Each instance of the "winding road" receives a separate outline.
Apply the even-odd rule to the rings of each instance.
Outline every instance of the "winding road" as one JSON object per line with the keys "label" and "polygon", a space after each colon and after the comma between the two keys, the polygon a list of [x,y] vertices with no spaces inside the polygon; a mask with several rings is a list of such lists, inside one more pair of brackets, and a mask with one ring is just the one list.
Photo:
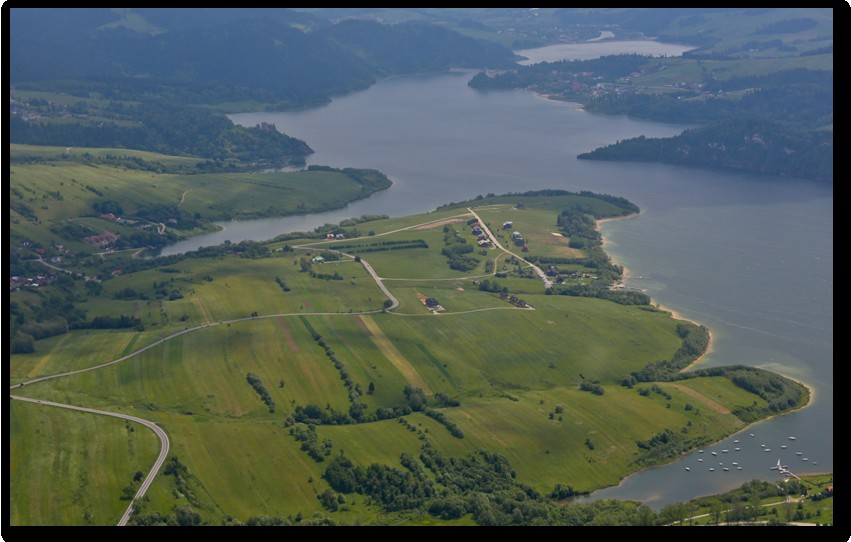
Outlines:
{"label": "winding road", "polygon": [[118,418],[141,424],[152,430],[160,440],[161,444],[160,452],[154,464],[128,507],[119,521],[118,526],[125,526],[133,511],[133,504],[146,493],[166,459],[170,446],[170,441],[164,430],[155,423],[135,416],[66,404],[49,401],[11,395],[10,399],[90,413]]}
{"label": "winding road", "polygon": [[509,254],[522,261],[532,268],[537,275],[542,279],[546,290],[553,286],[553,282],[548,278],[541,268],[518,255],[508,250],[500,244],[496,237],[492,233],[485,223],[472,208],[468,208],[468,211],[478,220],[480,225],[484,232],[495,246],[504,252]]}
{"label": "winding road", "polygon": [[[376,314],[399,307],[399,301],[387,288],[370,264],[361,258],[360,262],[392,304],[382,309],[349,313],[284,313],[240,318],[195,326],[173,333],[122,357],[91,367],[44,376],[16,384],[9,389],[23,388],[28,385],[99,369],[125,361],[166,342],[191,332],[215,326],[250,320],[305,315]],[[68,409],[95,414],[119,418],[141,424],[153,431],[161,441],[160,454],[118,523],[118,527],[126,525],[134,511],[134,503],[144,496],[166,459],[170,445],[169,439],[165,431],[154,422],[130,415],[21,396],[10,395],[10,399],[42,405]],[[351,255],[338,251],[333,251],[353,259]],[[310,248],[300,246],[294,248]]]}
{"label": "winding road", "polygon": [[[247,317],[199,325],[173,333],[122,357],[90,367],[40,377],[19,383],[10,387],[10,391],[41,382],[96,370],[125,361],[166,342],[195,331],[215,326],[260,319],[307,315],[311,316],[324,315],[362,315],[382,313],[396,308],[401,304],[384,284],[382,279],[368,262],[362,258],[357,258],[391,303],[386,308],[348,313],[284,313]],[[159,425],[149,420],[126,414],[101,410],[10,394],[10,400],[22,401],[39,405],[74,410],[94,414],[118,418],[141,424],[154,432],[161,442],[160,453],[128,507],[116,525],[123,526],[127,524],[134,510],[134,503],[145,495],[165,461],[170,447],[170,442],[167,434]],[[467,209],[479,222],[496,247],[526,263],[543,279],[546,287],[553,285],[540,268],[502,247],[478,215],[471,209]],[[292,247],[298,249],[312,249],[322,242]],[[39,258],[42,264],[67,273],[71,272],[51,265]],[[354,260],[355,256],[336,250],[332,251]],[[492,308],[483,310],[497,310]]]}

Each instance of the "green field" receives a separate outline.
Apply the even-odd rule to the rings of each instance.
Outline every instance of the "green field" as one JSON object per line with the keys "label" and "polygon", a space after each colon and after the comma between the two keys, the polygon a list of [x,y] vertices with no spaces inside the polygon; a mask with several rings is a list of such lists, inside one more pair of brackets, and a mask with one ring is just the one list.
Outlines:
{"label": "green field", "polygon": [[[752,403],[755,397],[720,376],[659,384],[664,393],[639,393],[651,384],[623,387],[622,378],[658,360],[670,359],[682,344],[677,319],[650,306],[626,306],[595,298],[546,295],[540,278],[505,277],[497,280],[531,306],[523,309],[478,288],[475,281],[493,277],[505,255],[493,247],[470,272],[451,271],[442,252],[445,234],[471,237],[464,209],[450,208],[423,215],[374,221],[357,228],[374,234],[341,240],[269,242],[269,255],[250,259],[230,252],[214,257],[191,257],[103,281],[98,295],[89,295],[79,305],[90,315],[134,315],[141,325],[123,330],[76,330],[36,342],[36,352],[11,356],[11,383],[98,365],[152,346],[119,363],[14,389],[16,394],[105,410],[130,412],[160,424],[170,434],[171,452],[192,474],[180,484],[172,475],[158,476],[138,514],[168,515],[187,506],[207,524],[259,516],[302,517],[330,514],[317,497],[330,488],[322,476],[329,459],[342,454],[364,467],[374,462],[399,469],[402,453],[416,458],[425,443],[447,457],[462,458],[480,449],[506,457],[519,481],[546,495],[557,484],[568,484],[580,493],[615,484],[624,476],[652,462],[635,444],[668,430],[681,436],[687,448],[713,442],[746,426],[729,410]],[[115,450],[127,446],[116,436],[101,442],[90,435],[107,422],[94,415],[57,414],[51,409],[16,404],[11,453],[21,478],[93,445]],[[552,235],[560,207],[596,201],[586,196],[525,198],[524,209],[516,209],[517,197],[488,199],[475,209],[487,223],[514,219],[533,240],[530,255],[558,255],[569,250],[566,239]],[[369,413],[408,407],[404,386],[422,389],[424,399],[464,433],[460,439],[439,422],[418,411],[368,423],[318,424],[314,433],[328,460],[315,462],[290,432],[308,427],[292,419],[308,405],[331,415],[350,413],[356,398]],[[470,524],[470,516],[442,520],[422,510],[388,514],[372,499],[353,493],[331,517],[339,523]],[[15,511],[14,523],[113,524],[112,516],[84,517],[81,509],[36,521],[33,511]],[[401,305],[383,312],[385,296],[354,255],[370,263]],[[35,493],[46,485],[17,484],[10,487],[16,502],[48,498]],[[120,512],[120,493],[127,479],[102,485],[116,515]],[[25,429],[52,423],[53,441],[36,443]],[[308,265],[312,258],[335,246],[352,255]],[[154,456],[154,437],[140,429],[134,436],[146,435],[146,458]],[[430,296],[445,309],[433,315],[422,302]],[[250,373],[263,384],[267,400],[247,381]],[[580,390],[583,381],[602,387],[603,395]],[[458,400],[459,406],[441,407],[440,397]],[[115,465],[118,473],[142,467]],[[429,248],[406,248],[421,239]],[[487,260],[499,263],[486,273]]]}
{"label": "green field", "polygon": [[[104,250],[84,241],[84,237],[110,232],[128,241],[131,247],[143,248],[151,243],[150,236],[155,233],[173,240],[216,228],[214,221],[300,214],[339,208],[354,200],[367,196],[375,190],[377,176],[367,174],[366,185],[340,170],[193,174],[164,173],[169,168],[180,168],[193,172],[198,159],[121,149],[68,148],[10,145],[10,171],[11,236],[16,246],[25,242],[49,248],[58,243],[64,244],[71,253],[63,255],[66,263],[76,270],[86,270],[87,263],[79,256]],[[117,221],[99,218],[101,204],[110,206],[123,221]],[[138,239],[141,234],[149,236],[146,240]]]}
{"label": "green field", "polygon": [[11,495],[8,520],[11,525],[51,526],[60,525],[116,525],[130,501],[121,499],[123,489],[131,484],[137,470],[147,474],[159,451],[159,440],[144,427],[117,419],[16,401],[9,403],[8,431],[9,445],[9,484],[7,489]]}

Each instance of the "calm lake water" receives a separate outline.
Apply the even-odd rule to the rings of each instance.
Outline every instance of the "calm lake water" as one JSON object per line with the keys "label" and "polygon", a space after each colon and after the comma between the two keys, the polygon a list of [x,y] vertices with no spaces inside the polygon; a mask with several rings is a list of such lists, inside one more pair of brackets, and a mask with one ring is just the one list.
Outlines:
{"label": "calm lake water", "polygon": [[583,43],[568,43],[515,51],[519,55],[528,58],[519,64],[527,65],[546,61],[550,62],[564,59],[577,60],[586,60],[603,56],[620,54],[627,51],[631,53],[653,56],[681,56],[685,51],[692,50],[694,46],[671,44],[652,41],[597,41],[600,37]]}
{"label": "calm lake water", "polygon": [[[163,254],[177,253],[230,240],[265,240],[287,231],[304,231],[366,213],[399,216],[429,211],[440,205],[485,194],[549,188],[590,191],[627,197],[643,210],[638,217],[603,224],[607,252],[629,270],[628,285],[645,290],[659,304],[711,329],[714,349],[701,366],[744,364],[771,369],[804,382],[814,390],[814,400],[808,408],[749,427],[742,433],[663,467],[646,470],[626,478],[620,486],[597,492],[589,498],[638,499],[657,509],[675,502],[731,489],[750,479],[776,480],[776,472],[769,469],[779,458],[797,474],[833,470],[833,187],[790,179],[654,164],[577,161],[576,154],[632,136],[662,137],[675,135],[687,127],[588,114],[575,104],[546,100],[524,91],[479,93],[467,87],[471,72],[387,79],[364,91],[338,99],[324,107],[299,112],[238,114],[231,118],[240,125],[274,122],[279,130],[305,140],[317,152],[307,159],[309,164],[377,168],[394,180],[392,188],[337,211],[308,216],[225,223],[223,231],[168,247]],[[735,460],[743,470],[707,471],[713,460],[730,465]]]}

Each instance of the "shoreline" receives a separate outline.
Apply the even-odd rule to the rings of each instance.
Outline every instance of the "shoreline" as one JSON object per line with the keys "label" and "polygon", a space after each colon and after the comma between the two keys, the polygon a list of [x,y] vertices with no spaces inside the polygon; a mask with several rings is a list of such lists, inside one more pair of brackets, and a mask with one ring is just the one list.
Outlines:
{"label": "shoreline", "polygon": [[[709,341],[705,350],[702,354],[686,367],[678,372],[684,372],[690,370],[703,361],[709,355],[713,352],[714,334],[710,328],[699,322],[690,318],[685,317],[678,311],[671,309],[660,303],[655,302],[651,305],[662,311],[668,312],[673,319],[686,321],[706,328],[709,336]],[[640,215],[640,213],[635,213],[625,216],[597,219],[595,229],[601,234],[601,247],[605,247],[607,241],[606,237],[602,232],[600,225],[609,222],[630,219]],[[621,283],[625,283],[630,277],[630,271],[628,267],[618,262],[623,271],[621,279]]]}
{"label": "shoreline", "polygon": [[[733,432],[718,440],[716,444],[739,433],[743,433],[753,426],[766,422],[780,416],[812,406],[816,396],[814,387],[798,379],[784,374],[778,373],[805,388],[808,394],[807,402],[793,409],[766,417],[746,425],[739,430]],[[705,326],[709,335],[709,341],[704,352],[686,367],[678,372],[685,372],[694,368],[706,359],[714,350],[713,346],[715,339],[714,332],[707,326]],[[601,219],[597,219],[595,228],[601,235],[601,246],[605,247],[607,240],[600,227],[605,222],[635,218],[639,213],[624,216]],[[656,308],[669,313],[673,319],[691,322],[697,325],[704,325],[700,323],[685,317],[678,311],[668,308],[660,303],[652,303]],[[677,462],[681,458],[675,458],[670,461],[657,465],[645,467],[622,478],[615,487],[622,487],[628,478],[653,467],[665,467]],[[629,268],[619,263],[623,270],[621,281],[626,282],[630,275]]]}

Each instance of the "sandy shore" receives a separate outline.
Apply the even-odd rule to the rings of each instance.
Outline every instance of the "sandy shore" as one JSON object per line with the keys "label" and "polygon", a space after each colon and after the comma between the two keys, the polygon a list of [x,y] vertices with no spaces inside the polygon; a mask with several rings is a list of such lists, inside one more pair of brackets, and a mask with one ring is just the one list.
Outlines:
{"label": "sandy shore", "polygon": [[[703,361],[705,357],[713,352],[714,336],[712,330],[707,327],[709,334],[709,342],[704,353],[692,362],[689,366],[685,367],[682,371],[687,371],[693,368]],[[799,408],[805,408],[813,404],[815,397],[815,391],[813,387],[802,381],[787,375],[782,375],[786,378],[793,380],[806,388],[809,394],[809,399],[807,403]],[[654,302],[654,306],[661,310],[668,312],[675,319],[688,321],[700,325],[700,323],[690,319],[675,310],[666,307]],[[596,229],[600,232],[600,224],[611,221],[629,219],[637,216],[637,214],[626,215],[626,216],[601,219],[596,220]],[[618,263],[623,268],[622,281],[627,281],[630,276],[630,271],[628,267]],[[606,238],[601,231],[602,245],[605,246],[606,242]]]}
{"label": "sandy shore", "polygon": [[[700,363],[705,357],[713,352],[713,332],[707,327],[709,334],[709,342],[706,349],[703,354],[693,361],[689,366],[685,367],[682,371],[686,371],[691,369]],[[680,313],[674,310],[657,303],[652,304],[660,310],[665,311],[671,314],[673,319],[691,322],[697,325],[702,325],[684,316]],[[607,222],[624,220],[636,217],[639,214],[635,213],[629,215],[611,218],[597,219],[596,224],[597,232],[601,230],[600,225]],[[625,282],[630,278],[630,272],[629,268],[620,263],[615,262],[623,268],[622,281]],[[606,242],[606,238],[601,231],[602,246],[605,247]]]}

